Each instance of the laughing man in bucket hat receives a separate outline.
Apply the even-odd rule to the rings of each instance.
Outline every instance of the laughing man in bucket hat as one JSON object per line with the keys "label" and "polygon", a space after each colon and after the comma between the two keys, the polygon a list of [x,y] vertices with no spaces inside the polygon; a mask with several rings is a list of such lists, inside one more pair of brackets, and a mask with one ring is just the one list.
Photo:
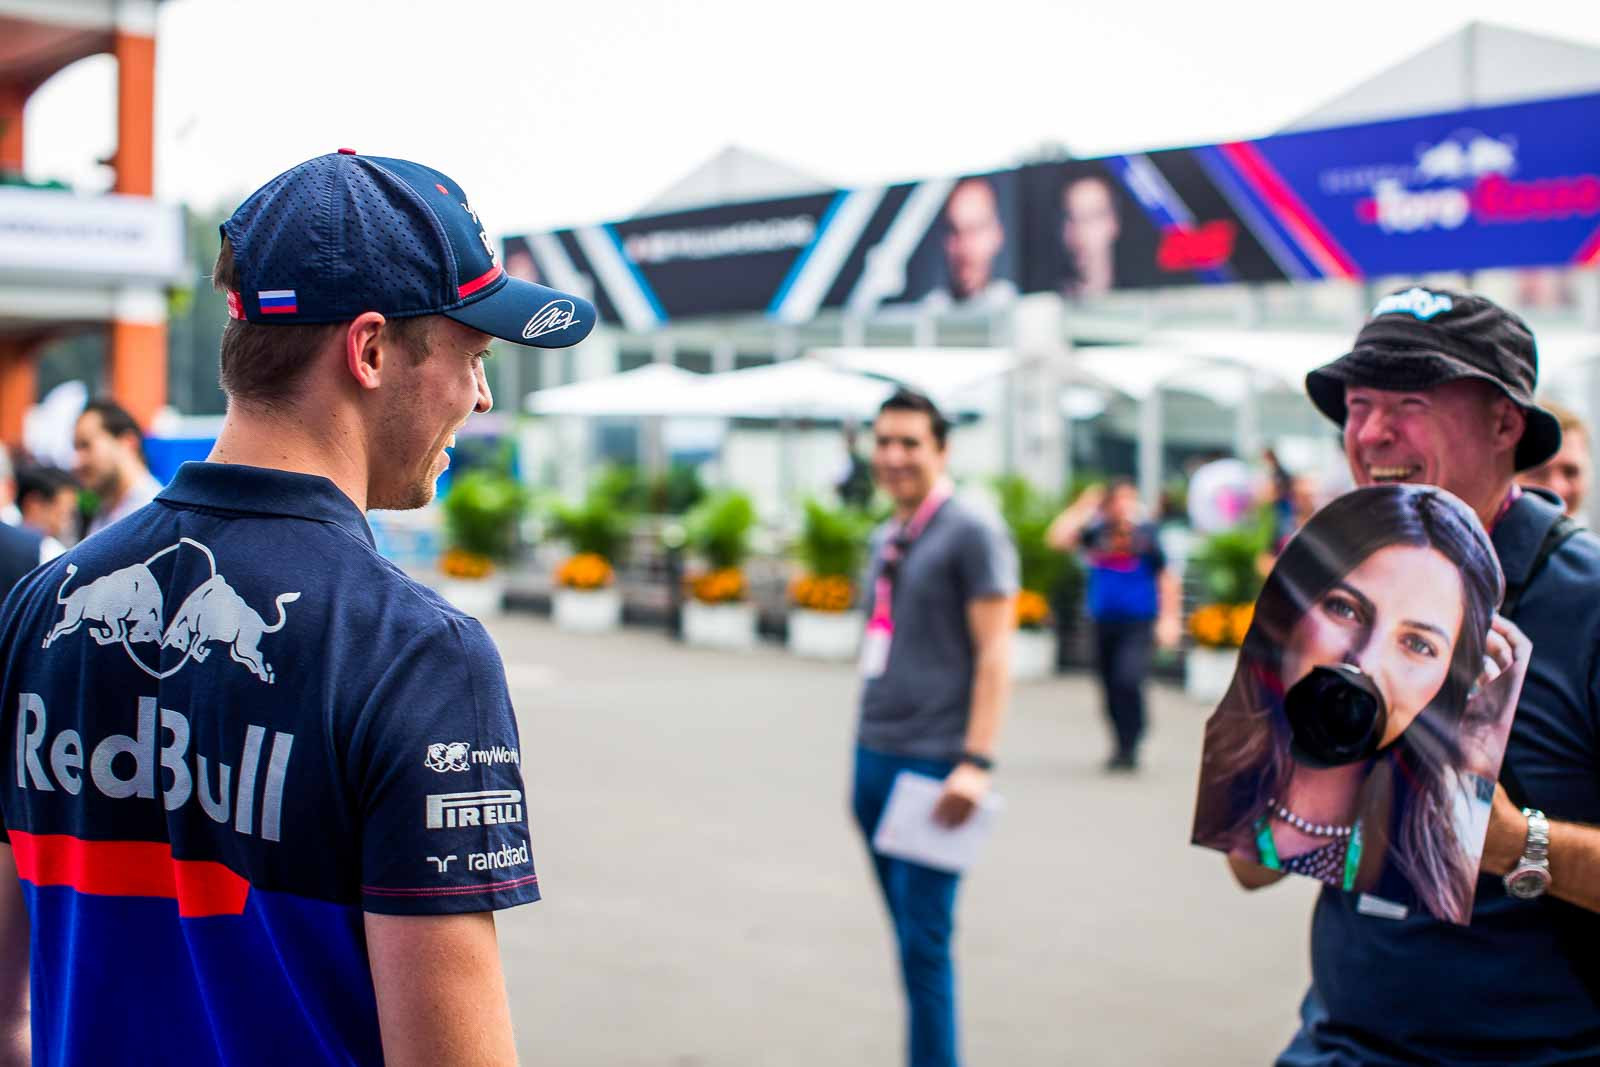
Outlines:
{"label": "laughing man in bucket hat", "polygon": [[[1306,388],[1317,409],[1342,427],[1347,460],[1357,486],[1404,481],[1441,486],[1467,501],[1489,530],[1508,589],[1488,642],[1502,667],[1527,671],[1492,805],[1470,927],[1435,921],[1401,887],[1379,886],[1386,899],[1324,888],[1312,924],[1312,984],[1302,1005],[1302,1028],[1277,1062],[1283,1067],[1332,1067],[1336,1064],[1600,1063],[1600,828],[1600,684],[1593,666],[1600,638],[1600,540],[1567,524],[1554,497],[1515,488],[1513,474],[1541,463],[1560,448],[1557,418],[1533,402],[1538,358],[1527,324],[1480,295],[1414,286],[1381,299],[1348,354],[1308,375]],[[1234,874],[1246,888],[1260,888],[1282,876],[1231,858]],[[1382,640],[1383,627],[1373,619],[1367,640]]]}

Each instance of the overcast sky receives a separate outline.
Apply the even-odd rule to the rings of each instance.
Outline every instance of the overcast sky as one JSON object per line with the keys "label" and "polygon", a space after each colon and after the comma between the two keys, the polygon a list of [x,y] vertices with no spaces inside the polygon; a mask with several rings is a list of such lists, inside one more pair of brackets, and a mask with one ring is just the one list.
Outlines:
{"label": "overcast sky", "polygon": [[[832,184],[851,185],[1001,167],[1044,142],[1062,143],[1081,156],[1264,135],[1475,18],[1600,45],[1600,1],[1551,0],[1509,9],[1505,2],[1398,3],[1393,0],[1197,4],[1167,0],[1037,3],[991,0],[960,4],[817,0],[782,5],[766,0],[580,1],[171,0],[160,13],[158,96],[158,196],[202,205],[227,205],[299,160],[340,147],[413,158],[444,170],[462,184],[491,232],[501,234],[623,217],[730,142],[769,155]],[[26,116],[29,171],[94,189],[109,180],[93,163],[112,149],[114,65],[101,56],[68,69],[37,93]]]}

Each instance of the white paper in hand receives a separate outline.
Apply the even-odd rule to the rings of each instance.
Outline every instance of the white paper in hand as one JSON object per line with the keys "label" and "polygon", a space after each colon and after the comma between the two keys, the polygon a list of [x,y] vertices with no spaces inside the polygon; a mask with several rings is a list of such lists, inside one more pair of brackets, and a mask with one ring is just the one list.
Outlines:
{"label": "white paper in hand", "polygon": [[990,792],[962,825],[952,829],[935,822],[933,811],[943,789],[942,780],[903,770],[897,776],[873,837],[873,848],[877,853],[953,873],[961,873],[971,864],[982,842],[992,831],[995,819],[1005,804],[1000,796]]}

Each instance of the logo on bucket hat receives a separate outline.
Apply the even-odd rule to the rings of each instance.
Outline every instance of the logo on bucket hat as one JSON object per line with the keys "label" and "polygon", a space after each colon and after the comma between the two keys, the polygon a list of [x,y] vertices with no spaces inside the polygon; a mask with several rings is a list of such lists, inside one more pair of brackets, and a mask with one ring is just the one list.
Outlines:
{"label": "logo on bucket hat", "polygon": [[493,245],[461,187],[441,172],[408,160],[363,155],[343,149],[307,161],[276,177],[248,197],[220,229],[232,247],[240,275],[240,290],[227,295],[230,316],[254,323],[328,323],[351,319],[369,310],[396,317],[442,314],[497,338],[537,347],[566,347],[581,342],[596,325],[596,309],[583,297],[509,276],[496,260]]}
{"label": "logo on bucket hat", "polygon": [[1350,385],[1401,392],[1424,391],[1454,380],[1475,379],[1492,384],[1522,409],[1527,423],[1514,455],[1516,470],[1525,470],[1544,462],[1560,448],[1561,433],[1557,418],[1533,401],[1537,377],[1537,352],[1533,335],[1522,319],[1482,296],[1449,290],[1411,287],[1380,299],[1349,353],[1307,375],[1305,388],[1313,404],[1328,418],[1342,427],[1346,419],[1345,388]]}

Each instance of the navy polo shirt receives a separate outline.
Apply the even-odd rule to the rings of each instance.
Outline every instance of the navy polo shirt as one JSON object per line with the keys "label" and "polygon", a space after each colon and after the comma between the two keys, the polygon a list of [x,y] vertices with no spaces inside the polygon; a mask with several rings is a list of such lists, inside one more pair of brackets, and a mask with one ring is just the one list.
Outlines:
{"label": "navy polo shirt", "polygon": [[[1409,1064],[1591,1064],[1600,1057],[1600,916],[1550,897],[1525,902],[1506,895],[1499,877],[1479,878],[1471,924],[1463,927],[1432,919],[1415,908],[1400,921],[1365,913],[1360,895],[1324,888],[1315,910],[1312,929],[1312,985],[1302,1008],[1303,1028],[1278,1062],[1285,1067]],[[1513,620],[1533,642],[1532,658],[1510,736],[1507,759],[1528,795],[1523,802],[1544,811],[1553,820],[1600,825],[1600,538],[1582,531],[1563,543],[1528,587]],[[1536,492],[1526,490],[1494,527],[1492,540],[1510,585],[1524,580],[1558,507]]]}
{"label": "navy polo shirt", "polygon": [[321,477],[233,465],[189,463],[153,503],[30,575],[7,599],[0,634],[0,818],[20,874],[30,919],[34,1063],[324,1064],[381,1063],[380,1041],[362,913],[429,914],[491,910],[537,900],[517,730],[499,657],[484,628],[380,557],[362,513],[333,483]]}

